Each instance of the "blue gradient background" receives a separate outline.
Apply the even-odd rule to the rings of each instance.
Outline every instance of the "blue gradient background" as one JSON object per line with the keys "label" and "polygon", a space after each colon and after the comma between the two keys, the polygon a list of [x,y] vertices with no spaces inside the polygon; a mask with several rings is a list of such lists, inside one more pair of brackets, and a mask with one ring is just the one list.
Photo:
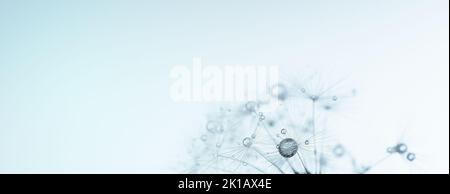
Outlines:
{"label": "blue gradient background", "polygon": [[363,115],[361,125],[346,127],[342,138],[357,148],[354,152],[375,160],[380,153],[371,152],[391,143],[401,128],[410,128],[410,140],[424,155],[427,160],[422,166],[420,172],[448,173],[449,167],[448,75],[449,69],[449,13],[447,0],[341,0],[300,1],[240,0],[217,1],[183,0],[174,1],[102,0],[0,0],[0,173],[174,173],[187,157],[186,148],[203,127],[204,115],[215,104],[189,103],[173,103],[169,97],[169,70],[175,65],[190,65],[193,57],[201,57],[211,64],[242,64],[279,65],[282,71],[302,71],[303,65],[312,65],[320,71],[332,64],[337,75],[350,73],[355,85],[361,88],[356,114]]}

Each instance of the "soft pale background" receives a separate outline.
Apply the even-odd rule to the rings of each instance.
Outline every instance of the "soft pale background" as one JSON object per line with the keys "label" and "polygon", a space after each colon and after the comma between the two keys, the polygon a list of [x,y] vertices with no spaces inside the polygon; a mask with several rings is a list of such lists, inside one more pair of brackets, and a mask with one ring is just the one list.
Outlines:
{"label": "soft pale background", "polygon": [[330,71],[330,65],[335,77],[351,75],[350,84],[358,88],[360,95],[354,101],[352,112],[354,119],[335,122],[341,138],[364,160],[373,161],[382,156],[386,146],[395,142],[407,127],[404,138],[419,157],[417,166],[410,166],[403,160],[389,160],[375,172],[418,172],[449,173],[449,167],[449,54],[449,5],[447,0],[342,0],[299,1],[239,0],[217,1],[181,0],[177,1],[97,0],[41,0],[0,0],[0,173],[175,173],[183,162],[191,138],[198,136],[205,120],[204,114],[216,104],[186,103],[173,103],[169,97],[169,71],[172,66],[191,63],[192,57],[200,56],[210,64],[243,64],[280,65],[281,71],[301,73],[303,66],[309,65],[320,71]]}

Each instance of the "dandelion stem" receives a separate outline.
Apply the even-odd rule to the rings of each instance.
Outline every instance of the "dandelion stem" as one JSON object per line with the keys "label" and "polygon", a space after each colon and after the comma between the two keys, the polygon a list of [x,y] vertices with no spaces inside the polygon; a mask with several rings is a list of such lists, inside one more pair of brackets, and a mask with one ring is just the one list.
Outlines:
{"label": "dandelion stem", "polygon": [[312,129],[313,133],[314,151],[315,168],[315,172],[317,175],[318,171],[318,158],[317,154],[318,154],[316,134],[315,118],[316,104],[316,99],[313,99],[312,102]]}

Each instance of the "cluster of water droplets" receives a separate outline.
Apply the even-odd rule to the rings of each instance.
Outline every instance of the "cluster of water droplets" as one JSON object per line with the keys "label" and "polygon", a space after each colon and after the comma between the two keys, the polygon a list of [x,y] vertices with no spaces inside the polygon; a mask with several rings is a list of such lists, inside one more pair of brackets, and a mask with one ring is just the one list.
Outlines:
{"label": "cluster of water droplets", "polygon": [[[193,157],[194,165],[189,167],[189,173],[302,173],[306,174],[313,173],[331,173],[344,171],[337,164],[343,164],[349,166],[347,173],[368,173],[377,164],[367,165],[360,164],[357,160],[341,142],[326,142],[326,130],[319,128],[325,126],[326,119],[321,118],[319,113],[333,111],[341,99],[347,99],[356,95],[356,90],[352,90],[348,95],[329,95],[328,91],[315,93],[303,87],[297,88],[292,88],[282,84],[278,84],[267,90],[271,98],[266,100],[246,102],[235,106],[221,107],[219,111],[208,115],[205,132],[194,142],[190,152]],[[409,151],[405,143],[400,143],[387,149],[389,155],[398,154],[403,156],[409,161],[415,161],[416,155]],[[292,117],[292,108],[300,111],[294,113],[299,117]]]}

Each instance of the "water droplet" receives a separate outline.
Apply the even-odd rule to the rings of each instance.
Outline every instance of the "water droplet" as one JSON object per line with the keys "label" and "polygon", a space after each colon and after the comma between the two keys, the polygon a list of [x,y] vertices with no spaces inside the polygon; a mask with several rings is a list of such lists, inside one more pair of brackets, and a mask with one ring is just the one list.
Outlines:
{"label": "water droplet", "polygon": [[208,121],[206,125],[206,128],[209,132],[214,133],[221,133],[223,132],[223,128],[220,122],[216,121]]}
{"label": "water droplet", "polygon": [[258,108],[258,104],[256,102],[252,101],[248,102],[245,104],[245,107],[246,111],[251,112],[256,112],[256,111]]}
{"label": "water droplet", "polygon": [[345,150],[343,146],[339,144],[340,145],[336,145],[333,150],[333,154],[337,157],[341,157],[345,154]]}
{"label": "water droplet", "polygon": [[288,92],[286,87],[282,84],[278,84],[274,86],[273,86],[271,90],[271,95],[276,98],[282,101],[286,99],[288,95]]}
{"label": "water droplet", "polygon": [[397,144],[395,148],[396,152],[400,153],[401,154],[405,153],[408,149],[407,145],[403,143],[398,143],[400,144]]}
{"label": "water droplet", "polygon": [[252,145],[253,141],[251,138],[247,137],[243,139],[242,144],[246,147],[250,147]]}
{"label": "water droplet", "polygon": [[386,151],[391,154],[394,153],[395,153],[395,149],[392,147],[388,147]]}
{"label": "water droplet", "polygon": [[278,152],[279,150],[280,155],[286,158],[289,158],[293,156],[297,153],[298,149],[298,145],[296,141],[294,139],[290,138],[286,138],[281,141],[278,147]]}
{"label": "water droplet", "polygon": [[413,161],[416,159],[416,155],[413,153],[408,153],[406,157],[408,159],[406,160]]}

